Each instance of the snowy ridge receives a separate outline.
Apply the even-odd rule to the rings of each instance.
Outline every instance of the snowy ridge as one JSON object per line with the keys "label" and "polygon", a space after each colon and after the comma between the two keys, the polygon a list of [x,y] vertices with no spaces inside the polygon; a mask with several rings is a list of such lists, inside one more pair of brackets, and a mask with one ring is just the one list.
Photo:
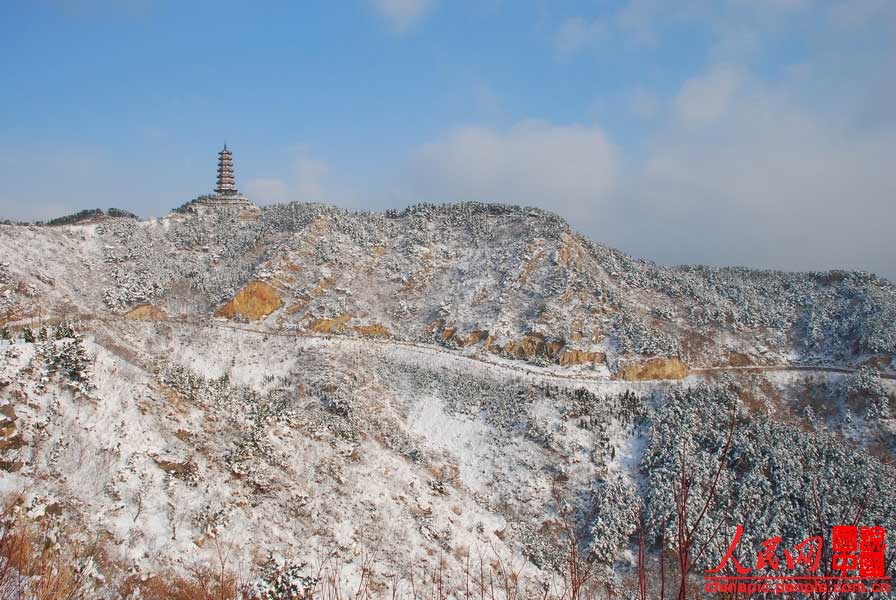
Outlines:
{"label": "snowy ridge", "polygon": [[732,516],[750,520],[745,548],[770,535],[782,535],[790,548],[818,525],[811,489],[825,498],[821,518],[832,523],[861,504],[865,518],[893,530],[894,491],[896,295],[892,283],[859,272],[797,274],[697,267],[665,268],[636,260],[576,235],[561,219],[544,211],[493,205],[415,206],[399,212],[355,213],[319,205],[269,206],[250,216],[222,208],[143,221],[121,218],[61,227],[0,226],[0,487],[20,496],[21,514],[66,528],[73,539],[102,538],[105,558],[90,582],[98,597],[117,598],[123,582],[212,563],[223,549],[258,591],[288,573],[290,581],[313,581],[322,556],[338,561],[348,584],[369,577],[380,586],[411,573],[441,571],[458,599],[468,557],[507,561],[526,567],[519,597],[543,597],[545,586],[559,599],[569,547],[563,524],[571,521],[584,533],[576,542],[597,584],[635,595],[636,524],[644,520],[652,569],[656,569],[663,531],[675,529],[674,488],[682,463],[704,483],[722,460],[725,470],[697,536],[718,545],[731,538]]}

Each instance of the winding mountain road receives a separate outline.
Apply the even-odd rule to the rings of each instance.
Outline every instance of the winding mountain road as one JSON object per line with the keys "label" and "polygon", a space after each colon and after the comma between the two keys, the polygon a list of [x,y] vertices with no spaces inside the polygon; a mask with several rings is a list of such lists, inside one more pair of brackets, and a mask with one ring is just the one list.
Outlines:
{"label": "winding mountain road", "polygon": [[[224,329],[257,335],[310,340],[331,346],[362,343],[387,348],[402,348],[433,356],[450,357],[455,360],[467,360],[505,370],[513,371],[527,375],[593,383],[605,383],[618,380],[612,378],[608,370],[606,374],[597,373],[593,374],[560,371],[557,367],[542,367],[480,353],[464,353],[429,344],[383,338],[368,337],[360,338],[336,335],[326,335],[293,331],[275,331],[262,329],[215,320],[166,319],[150,321],[131,320],[116,316],[95,316],[81,320],[108,323],[163,323],[195,327]],[[859,368],[849,366],[805,365],[784,364],[779,365],[722,366],[712,367],[691,367],[688,375],[702,376],[727,372],[759,373],[768,372],[794,372],[850,374],[856,372]],[[879,373],[880,378],[896,381],[896,374]],[[669,380],[646,380],[655,382]]]}
{"label": "winding mountain road", "polygon": [[[612,378],[610,372],[589,374],[577,372],[565,372],[558,367],[542,367],[479,352],[465,353],[444,348],[434,345],[386,338],[366,337],[354,337],[309,333],[298,331],[278,331],[261,329],[218,320],[196,320],[171,318],[152,320],[127,319],[118,315],[101,316],[95,315],[83,316],[77,318],[83,322],[98,322],[108,324],[160,323],[195,327],[224,329],[257,335],[307,340],[330,346],[356,344],[360,343],[388,348],[402,348],[432,356],[449,357],[453,360],[473,361],[477,364],[515,372],[530,376],[588,383],[604,383],[620,381]],[[851,374],[857,371],[858,367],[830,365],[782,364],[772,365],[693,367],[689,368],[689,376],[703,376],[728,372],[758,373],[769,372],[797,372]],[[32,319],[27,322],[17,324],[18,327],[37,327],[43,324],[59,323],[61,317],[49,316],[41,319]],[[896,374],[877,372],[882,379],[896,381]],[[647,383],[674,380],[642,380]]]}

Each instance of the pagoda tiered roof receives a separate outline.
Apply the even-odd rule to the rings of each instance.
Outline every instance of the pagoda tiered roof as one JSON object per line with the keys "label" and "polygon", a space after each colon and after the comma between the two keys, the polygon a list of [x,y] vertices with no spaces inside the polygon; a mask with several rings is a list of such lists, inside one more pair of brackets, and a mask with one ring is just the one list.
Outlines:
{"label": "pagoda tiered roof", "polygon": [[216,195],[225,196],[240,196],[235,184],[235,177],[233,172],[232,157],[232,153],[225,144],[223,149],[219,152],[218,167],[217,184],[215,190]]}

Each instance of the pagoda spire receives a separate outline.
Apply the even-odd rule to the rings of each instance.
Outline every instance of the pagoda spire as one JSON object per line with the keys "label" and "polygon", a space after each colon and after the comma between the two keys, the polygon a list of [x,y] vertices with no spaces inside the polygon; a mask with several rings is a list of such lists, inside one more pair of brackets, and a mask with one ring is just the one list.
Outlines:
{"label": "pagoda spire", "polygon": [[225,142],[223,149],[219,153],[217,176],[217,184],[215,191],[218,195],[227,196],[237,196],[239,193],[235,185],[235,179],[233,169],[232,154],[228,149]]}

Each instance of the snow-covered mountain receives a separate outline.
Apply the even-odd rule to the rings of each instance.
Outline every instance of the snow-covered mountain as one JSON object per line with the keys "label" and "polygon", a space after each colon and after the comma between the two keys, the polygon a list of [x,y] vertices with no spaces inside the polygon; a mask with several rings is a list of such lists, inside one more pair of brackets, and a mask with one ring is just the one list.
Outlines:
{"label": "snow-covered mountain", "polygon": [[[721,545],[738,523],[746,523],[745,556],[763,538],[781,534],[789,545],[861,508],[864,521],[893,528],[896,373],[896,285],[872,275],[852,272],[790,273],[732,268],[656,266],[590,241],[546,211],[488,204],[418,205],[399,212],[356,213],[321,205],[289,204],[259,209],[192,207],[152,221],[94,214],[88,223],[49,227],[0,224],[0,399],[0,482],[20,520],[45,523],[91,551],[74,557],[87,584],[102,597],[152,597],[151,583],[225,561],[263,599],[278,585],[323,586],[327,578],[391,597],[463,597],[464,581],[515,582],[517,597],[570,597],[570,555],[585,566],[589,585],[636,596],[637,529],[642,529],[654,579],[662,545],[675,552],[676,486],[683,468],[694,481],[692,520],[706,501],[706,517],[691,523],[699,542]],[[718,489],[707,490],[722,456]],[[442,596],[430,594],[437,574]],[[719,562],[714,550],[699,562]]]}

